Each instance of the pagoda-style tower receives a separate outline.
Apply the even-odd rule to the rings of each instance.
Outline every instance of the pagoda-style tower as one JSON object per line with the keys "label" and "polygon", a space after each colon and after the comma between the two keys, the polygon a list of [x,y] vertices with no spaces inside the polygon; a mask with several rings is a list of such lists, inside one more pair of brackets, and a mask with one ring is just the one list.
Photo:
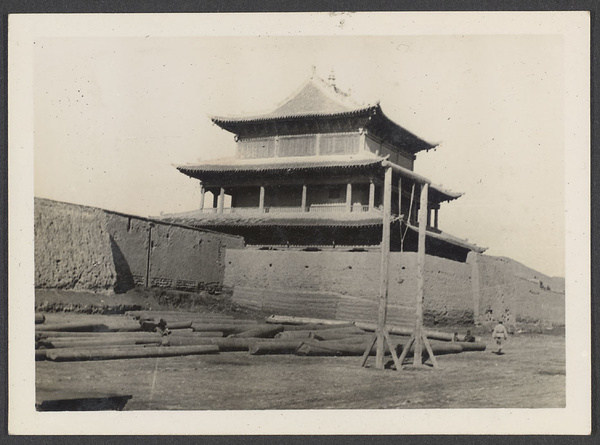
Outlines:
{"label": "pagoda-style tower", "polygon": [[[392,250],[417,251],[417,214],[421,184],[428,183],[427,253],[464,261],[468,252],[485,250],[443,233],[438,228],[438,211],[442,202],[456,199],[461,195],[432,185],[429,180],[413,172],[416,153],[436,146],[419,138],[386,117],[378,103],[361,107],[332,83],[312,77],[270,114],[250,117],[212,117],[213,123],[235,135],[237,154],[235,158],[216,160],[199,165],[178,167],[179,171],[200,181],[201,193],[200,210],[166,217],[194,226],[243,236],[248,247],[272,249],[303,249],[307,250],[340,249],[356,251],[378,249],[381,241],[383,219],[381,211],[385,170],[392,169]],[[214,197],[211,204],[205,198],[207,191]]]}

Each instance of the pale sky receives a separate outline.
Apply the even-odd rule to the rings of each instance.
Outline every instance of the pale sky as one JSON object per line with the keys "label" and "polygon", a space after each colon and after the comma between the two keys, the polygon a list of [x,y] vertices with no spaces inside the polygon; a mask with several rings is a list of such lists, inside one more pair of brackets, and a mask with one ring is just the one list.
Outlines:
{"label": "pale sky", "polygon": [[437,149],[417,156],[415,171],[452,190],[466,193],[459,200],[441,205],[440,229],[489,249],[486,254],[510,257],[551,276],[564,276],[565,201],[564,182],[564,47],[561,35],[508,35],[396,36],[157,37],[141,35],[137,37],[37,37],[34,47],[35,196],[148,216],[197,209],[199,201],[198,183],[178,172],[174,166],[234,154],[233,135],[211,124],[209,115],[240,115],[261,113],[273,109],[310,76],[313,64],[324,79],[334,70],[337,85],[362,102],[380,101],[385,115],[427,141],[441,143]]}

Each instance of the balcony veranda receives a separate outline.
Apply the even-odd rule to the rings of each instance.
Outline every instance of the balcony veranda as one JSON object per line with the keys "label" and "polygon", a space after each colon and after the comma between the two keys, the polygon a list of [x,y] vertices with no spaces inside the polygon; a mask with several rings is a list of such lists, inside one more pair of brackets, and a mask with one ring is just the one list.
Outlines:
{"label": "balcony veranda", "polygon": [[349,213],[347,212],[357,213],[373,211],[378,211],[377,207],[370,209],[368,205],[361,205],[355,204],[351,206],[335,203],[337,204],[313,204],[305,207],[299,206],[280,206],[256,207],[225,207],[221,209],[217,207],[203,208],[192,213],[213,214],[263,214],[300,213]]}

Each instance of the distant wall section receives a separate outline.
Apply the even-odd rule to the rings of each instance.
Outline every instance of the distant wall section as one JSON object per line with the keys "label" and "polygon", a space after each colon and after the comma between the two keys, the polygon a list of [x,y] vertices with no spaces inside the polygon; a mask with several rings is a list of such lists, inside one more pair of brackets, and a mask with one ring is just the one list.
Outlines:
{"label": "distant wall section", "polygon": [[564,324],[565,306],[564,281],[549,277],[508,258],[478,255],[470,257],[470,261],[477,260],[479,273],[479,313],[482,320],[488,318],[490,313],[493,319],[508,318],[508,322],[529,321],[548,321],[558,324]]}

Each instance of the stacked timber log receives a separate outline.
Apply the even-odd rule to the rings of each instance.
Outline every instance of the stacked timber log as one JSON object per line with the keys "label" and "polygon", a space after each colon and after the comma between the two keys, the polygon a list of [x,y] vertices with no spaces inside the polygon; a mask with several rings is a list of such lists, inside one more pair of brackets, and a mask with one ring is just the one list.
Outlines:
{"label": "stacked timber log", "polygon": [[[274,343],[260,342],[250,349],[250,354],[289,353],[293,351],[296,355],[313,356],[311,355],[354,356],[363,355],[373,342],[374,334],[377,327],[376,323],[368,323],[274,315],[268,318],[265,322],[283,326],[283,331],[275,336],[283,340],[280,344]],[[480,342],[467,342],[454,341],[454,334],[435,331],[425,331],[425,335],[430,339],[433,355],[440,355],[471,351],[483,351],[487,346]],[[398,326],[388,325],[387,329],[397,354],[400,355],[414,329]],[[407,353],[408,358],[413,355],[412,347]],[[388,347],[385,353],[392,354]],[[375,356],[375,348],[370,353]]]}
{"label": "stacked timber log", "polygon": [[[255,320],[239,320],[229,316],[193,313],[148,311],[144,313],[129,313],[124,317],[108,317],[103,321],[85,321],[44,323],[45,319],[36,314],[36,336],[36,360],[68,361],[101,360],[152,357],[163,357],[217,353],[221,350],[218,342],[210,341],[218,338],[223,339],[224,333],[242,333],[259,325]],[[277,332],[281,329],[265,323],[264,327],[270,332]],[[236,344],[232,346],[225,344],[223,350],[239,350],[240,346]],[[229,339],[239,343],[245,339]],[[243,349],[248,350],[247,341]],[[194,325],[200,330],[195,330]]]}
{"label": "stacked timber log", "polygon": [[[228,315],[169,311],[134,311],[126,313],[126,317],[110,317],[111,322],[84,322],[50,323],[46,321],[36,325],[36,360],[67,361],[100,360],[209,354],[234,351],[244,351],[254,355],[279,354],[294,354],[300,356],[361,356],[372,345],[376,324],[332,320],[277,316],[271,316],[262,322],[248,319],[238,319]],[[487,346],[481,342],[467,343],[453,341],[453,334],[434,331],[425,331],[430,340],[434,355],[452,354],[467,351],[481,351]],[[412,329],[398,326],[388,326],[392,346],[399,356],[408,343]],[[408,357],[412,356],[412,347],[407,353]],[[388,347],[386,354],[392,354]]]}

